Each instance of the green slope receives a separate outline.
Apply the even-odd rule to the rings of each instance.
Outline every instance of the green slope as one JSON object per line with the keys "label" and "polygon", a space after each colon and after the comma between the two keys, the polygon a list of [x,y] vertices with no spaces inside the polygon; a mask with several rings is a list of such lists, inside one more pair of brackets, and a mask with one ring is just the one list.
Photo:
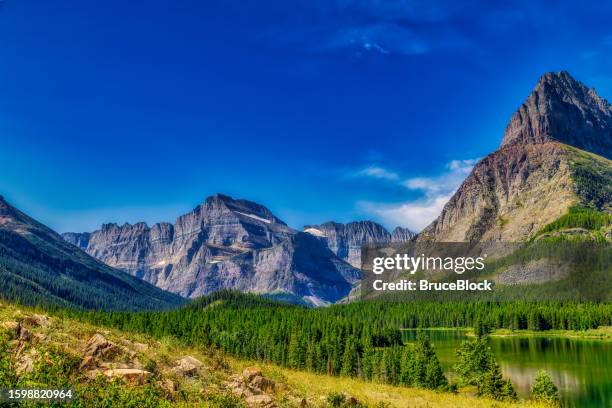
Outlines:
{"label": "green slope", "polygon": [[150,284],[101,263],[74,246],[67,243],[56,233],[13,207],[0,196],[0,281],[0,297],[25,304],[41,304],[111,310],[121,310],[164,309],[182,304],[184,300],[178,296],[161,290]]}

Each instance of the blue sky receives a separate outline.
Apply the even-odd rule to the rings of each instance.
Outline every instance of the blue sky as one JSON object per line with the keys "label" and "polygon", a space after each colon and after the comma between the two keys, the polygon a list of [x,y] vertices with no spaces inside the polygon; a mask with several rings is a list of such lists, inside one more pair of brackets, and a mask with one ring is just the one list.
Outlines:
{"label": "blue sky", "polygon": [[418,1],[174,1],[32,1],[0,0],[0,191],[10,202],[59,231],[94,229],[103,222],[171,221],[217,191],[263,203],[293,227],[330,220],[376,219],[389,227],[402,224],[417,230],[432,220],[476,160],[497,148],[509,117],[525,98],[543,72],[565,69],[608,99],[612,99],[612,7],[596,2],[536,2]]}

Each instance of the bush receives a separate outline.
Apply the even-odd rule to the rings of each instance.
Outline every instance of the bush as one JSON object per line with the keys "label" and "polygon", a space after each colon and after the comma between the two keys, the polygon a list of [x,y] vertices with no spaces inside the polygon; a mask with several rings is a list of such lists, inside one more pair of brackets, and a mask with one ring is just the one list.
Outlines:
{"label": "bush", "polygon": [[344,394],[340,393],[332,393],[327,396],[327,403],[332,407],[337,408],[342,407],[346,400],[346,396]]}

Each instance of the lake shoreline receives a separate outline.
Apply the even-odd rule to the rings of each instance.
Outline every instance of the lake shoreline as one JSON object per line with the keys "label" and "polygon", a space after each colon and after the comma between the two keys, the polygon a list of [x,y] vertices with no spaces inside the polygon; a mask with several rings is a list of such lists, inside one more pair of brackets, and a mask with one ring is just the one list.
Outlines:
{"label": "lake shoreline", "polygon": [[[556,337],[591,340],[612,341],[612,326],[605,326],[594,329],[589,329],[584,331],[568,330],[549,330],[543,331],[523,330],[497,329],[488,334],[492,337]],[[433,327],[425,329],[434,331],[441,330],[448,330],[463,331],[467,332],[465,336],[474,337],[473,329],[464,327]],[[412,328],[401,328],[400,331],[411,331],[418,330]]]}

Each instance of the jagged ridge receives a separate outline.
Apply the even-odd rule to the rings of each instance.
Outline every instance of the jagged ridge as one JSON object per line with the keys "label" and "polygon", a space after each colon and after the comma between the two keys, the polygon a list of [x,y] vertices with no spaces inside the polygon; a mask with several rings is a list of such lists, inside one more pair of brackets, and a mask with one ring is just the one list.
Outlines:
{"label": "jagged ridge", "polygon": [[73,234],[64,234],[64,238],[75,245],[80,245],[90,254],[108,264],[125,270],[132,274],[158,286],[187,297],[196,297],[222,289],[233,289],[258,293],[285,292],[302,297],[316,304],[336,301],[345,296],[350,290],[353,283],[359,279],[359,271],[344,262],[333,254],[322,241],[309,235],[293,230],[263,206],[246,200],[238,200],[222,194],[217,194],[208,198],[191,212],[178,218],[175,224],[161,223],[149,227],[143,223],[119,225],[107,224],[89,235]]}
{"label": "jagged ridge", "polygon": [[357,268],[361,268],[361,249],[364,245],[373,243],[382,244],[393,242],[404,242],[413,238],[416,234],[406,228],[396,227],[391,233],[381,225],[372,221],[358,221],[345,224],[334,222],[327,222],[320,225],[311,225],[305,226],[304,231],[320,238],[324,240],[329,248],[339,257]]}

